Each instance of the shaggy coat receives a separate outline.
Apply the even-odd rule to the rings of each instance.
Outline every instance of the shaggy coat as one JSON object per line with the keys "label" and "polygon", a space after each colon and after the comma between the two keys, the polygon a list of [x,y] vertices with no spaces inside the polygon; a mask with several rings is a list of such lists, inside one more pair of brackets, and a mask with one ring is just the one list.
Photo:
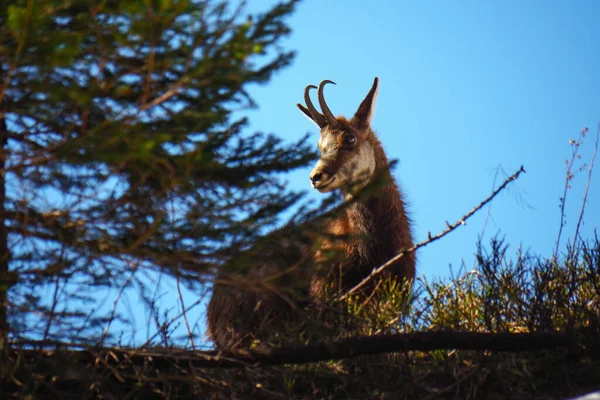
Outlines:
{"label": "shaggy coat", "polygon": [[[373,85],[352,119],[334,117],[324,99],[323,88],[329,81],[323,81],[318,88],[318,97],[322,112],[317,111],[310,100],[309,91],[316,86],[308,86],[305,91],[306,107],[298,103],[300,110],[320,127],[319,149],[322,155],[310,175],[311,186],[321,192],[339,190],[344,196],[346,206],[326,220],[322,237],[317,240],[297,232],[293,237],[284,229],[269,236],[268,244],[252,250],[248,259],[252,260],[245,274],[226,274],[224,269],[218,274],[208,308],[208,333],[217,346],[223,349],[250,345],[254,339],[271,340],[278,335],[289,335],[290,322],[307,321],[302,311],[308,303],[326,301],[332,291],[343,294],[363,280],[372,271],[402,251],[413,246],[410,223],[401,193],[390,172],[390,166],[383,147],[370,125],[380,82],[376,77]],[[386,269],[380,278],[393,277],[412,281],[415,273],[415,255],[412,251]],[[377,283],[373,281],[360,292],[367,297]]]}

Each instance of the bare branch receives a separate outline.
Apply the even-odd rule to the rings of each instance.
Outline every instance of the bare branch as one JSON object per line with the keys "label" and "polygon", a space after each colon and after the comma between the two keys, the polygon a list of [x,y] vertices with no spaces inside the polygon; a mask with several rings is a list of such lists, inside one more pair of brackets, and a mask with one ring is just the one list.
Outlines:
{"label": "bare branch", "polygon": [[[400,334],[354,337],[332,342],[322,342],[305,345],[295,345],[273,348],[262,348],[250,350],[239,350],[228,353],[216,351],[178,351],[170,349],[146,351],[148,350],[91,349],[82,351],[70,351],[74,355],[79,356],[81,361],[102,360],[111,364],[116,363],[123,367],[129,363],[136,365],[150,365],[153,370],[164,370],[174,365],[189,367],[218,368],[225,368],[309,363],[321,361],[350,358],[365,355],[399,352],[441,350],[485,350],[497,352],[525,352],[569,346],[572,340],[566,333],[556,332],[514,333],[494,333],[438,331],[434,332],[416,332]],[[52,351],[44,351],[44,357],[52,357]]]}
{"label": "bare branch", "polygon": [[451,232],[461,225],[466,225],[466,221],[473,215],[487,204],[497,195],[508,186],[507,185],[518,178],[520,174],[525,172],[525,171],[522,165],[519,170],[505,180],[503,184],[497,189],[487,198],[453,224],[449,224],[446,220],[447,228],[443,231],[434,236],[428,235],[428,239],[417,244],[408,249],[401,252],[376,269],[372,270],[370,274],[358,284],[341,297],[340,299],[344,299],[355,293],[366,284],[374,277],[382,273],[387,268],[406,255],[443,237]]}
{"label": "bare branch", "polygon": [[110,316],[106,327],[101,337],[99,342],[99,346],[103,346],[105,338],[108,334],[110,327],[115,317],[116,309],[120,299],[124,291],[129,285],[134,276],[138,269],[138,265],[134,265],[131,270],[131,274],[121,287],[114,301]]}
{"label": "bare branch", "polygon": [[579,151],[580,146],[587,131],[587,127],[581,131],[577,140],[571,139],[569,143],[572,147],[571,161],[565,160],[566,169],[565,182],[563,191],[563,195],[560,200],[560,206],[561,212],[560,225],[554,252],[554,258],[558,258],[558,255],[561,239],[563,229],[566,223],[565,220],[566,215],[565,214],[566,201],[568,190],[571,186],[571,182],[576,174],[572,169],[576,159],[580,158]]}
{"label": "bare branch", "polygon": [[183,317],[184,321],[188,334],[189,339],[193,350],[197,349],[196,348],[193,336],[193,333],[190,327],[188,320],[182,293],[181,291],[179,274],[177,274],[176,277],[176,285],[178,293],[180,303],[181,303]]}
{"label": "bare branch", "polygon": [[590,163],[588,173],[584,194],[582,205],[573,240],[573,244],[571,250],[571,258],[578,253],[575,252],[576,246],[576,242],[579,235],[579,231],[581,223],[582,222],[587,200],[588,193],[592,174],[595,158],[597,153],[599,140],[600,136],[600,123],[599,121],[596,135],[596,139],[594,149]]}

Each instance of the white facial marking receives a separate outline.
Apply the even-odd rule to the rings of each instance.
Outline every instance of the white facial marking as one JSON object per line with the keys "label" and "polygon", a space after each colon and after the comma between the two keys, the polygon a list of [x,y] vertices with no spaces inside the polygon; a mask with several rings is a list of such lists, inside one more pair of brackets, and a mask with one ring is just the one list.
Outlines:
{"label": "white facial marking", "polygon": [[[342,188],[345,192],[347,188],[351,193],[356,193],[366,186],[370,180],[376,168],[376,162],[374,150],[369,142],[365,141],[356,148],[351,150],[353,154],[348,158],[338,171],[332,176],[323,176],[324,180],[319,182],[318,186],[312,185],[318,190],[323,193],[329,192],[335,189]],[[326,128],[320,133],[319,144],[321,155],[313,171],[323,171],[327,170],[327,166],[336,159],[340,150],[337,135]]]}
{"label": "white facial marking", "polygon": [[[334,161],[339,150],[339,147],[335,133],[331,132],[328,126],[321,131],[318,143],[321,155],[314,168],[312,173],[327,170],[327,165]],[[337,179],[335,175],[331,176],[324,174],[321,180],[315,185],[315,181],[311,183],[312,187],[317,189],[319,192],[324,193],[331,191],[339,186],[339,179]]]}
{"label": "white facial marking", "polygon": [[362,189],[370,180],[375,170],[376,162],[373,149],[367,142],[362,144],[355,155],[349,159],[347,163],[340,169],[340,173],[347,184],[353,185],[353,192]]}
{"label": "white facial marking", "polygon": [[332,159],[336,154],[339,148],[336,135],[329,130],[329,128],[325,128],[321,133],[320,137],[319,142],[321,153],[321,160],[327,160]]}

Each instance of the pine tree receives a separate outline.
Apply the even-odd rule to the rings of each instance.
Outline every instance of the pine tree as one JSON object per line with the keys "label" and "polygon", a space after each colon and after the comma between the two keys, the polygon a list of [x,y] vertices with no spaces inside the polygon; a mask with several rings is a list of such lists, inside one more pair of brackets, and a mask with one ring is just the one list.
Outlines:
{"label": "pine tree", "polygon": [[[288,145],[275,136],[247,132],[245,118],[234,118],[233,111],[255,105],[246,90],[249,84],[268,82],[274,73],[289,64],[294,54],[281,48],[278,42],[290,32],[284,19],[293,12],[296,0],[279,3],[261,14],[247,14],[242,5],[234,9],[225,1],[198,0],[114,1],[53,0],[49,1],[15,0],[0,2],[0,332],[4,342],[7,337],[95,343],[108,316],[90,317],[89,310],[95,306],[94,290],[122,286],[133,270],[146,269],[201,280],[240,249],[248,248],[260,235],[280,222],[281,213],[299,200],[300,194],[287,191],[279,174],[307,163],[313,156],[304,138]],[[49,288],[51,302],[42,293]]]}

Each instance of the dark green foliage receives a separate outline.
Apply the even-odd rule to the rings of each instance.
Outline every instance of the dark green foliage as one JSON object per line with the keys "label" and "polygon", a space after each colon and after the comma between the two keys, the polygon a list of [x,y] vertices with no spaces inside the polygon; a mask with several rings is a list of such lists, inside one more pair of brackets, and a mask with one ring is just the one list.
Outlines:
{"label": "dark green foliage", "polygon": [[0,3],[0,117],[6,172],[1,183],[6,192],[1,211],[1,225],[7,227],[4,276],[15,276],[19,283],[6,287],[14,337],[95,342],[109,315],[90,314],[90,309],[101,306],[91,293],[106,288],[122,288],[137,271],[163,271],[203,282],[215,266],[230,260],[237,250],[249,247],[257,237],[280,222],[280,214],[298,201],[301,195],[287,191],[277,174],[306,164],[314,156],[305,139],[288,145],[273,135],[245,132],[246,119],[233,117],[232,111],[255,105],[246,93],[248,85],[267,82],[275,72],[289,64],[294,54],[277,45],[290,31],[283,19],[294,10],[295,0],[275,5],[263,14],[250,15],[224,1],[163,0],[159,1],[18,1]]}

